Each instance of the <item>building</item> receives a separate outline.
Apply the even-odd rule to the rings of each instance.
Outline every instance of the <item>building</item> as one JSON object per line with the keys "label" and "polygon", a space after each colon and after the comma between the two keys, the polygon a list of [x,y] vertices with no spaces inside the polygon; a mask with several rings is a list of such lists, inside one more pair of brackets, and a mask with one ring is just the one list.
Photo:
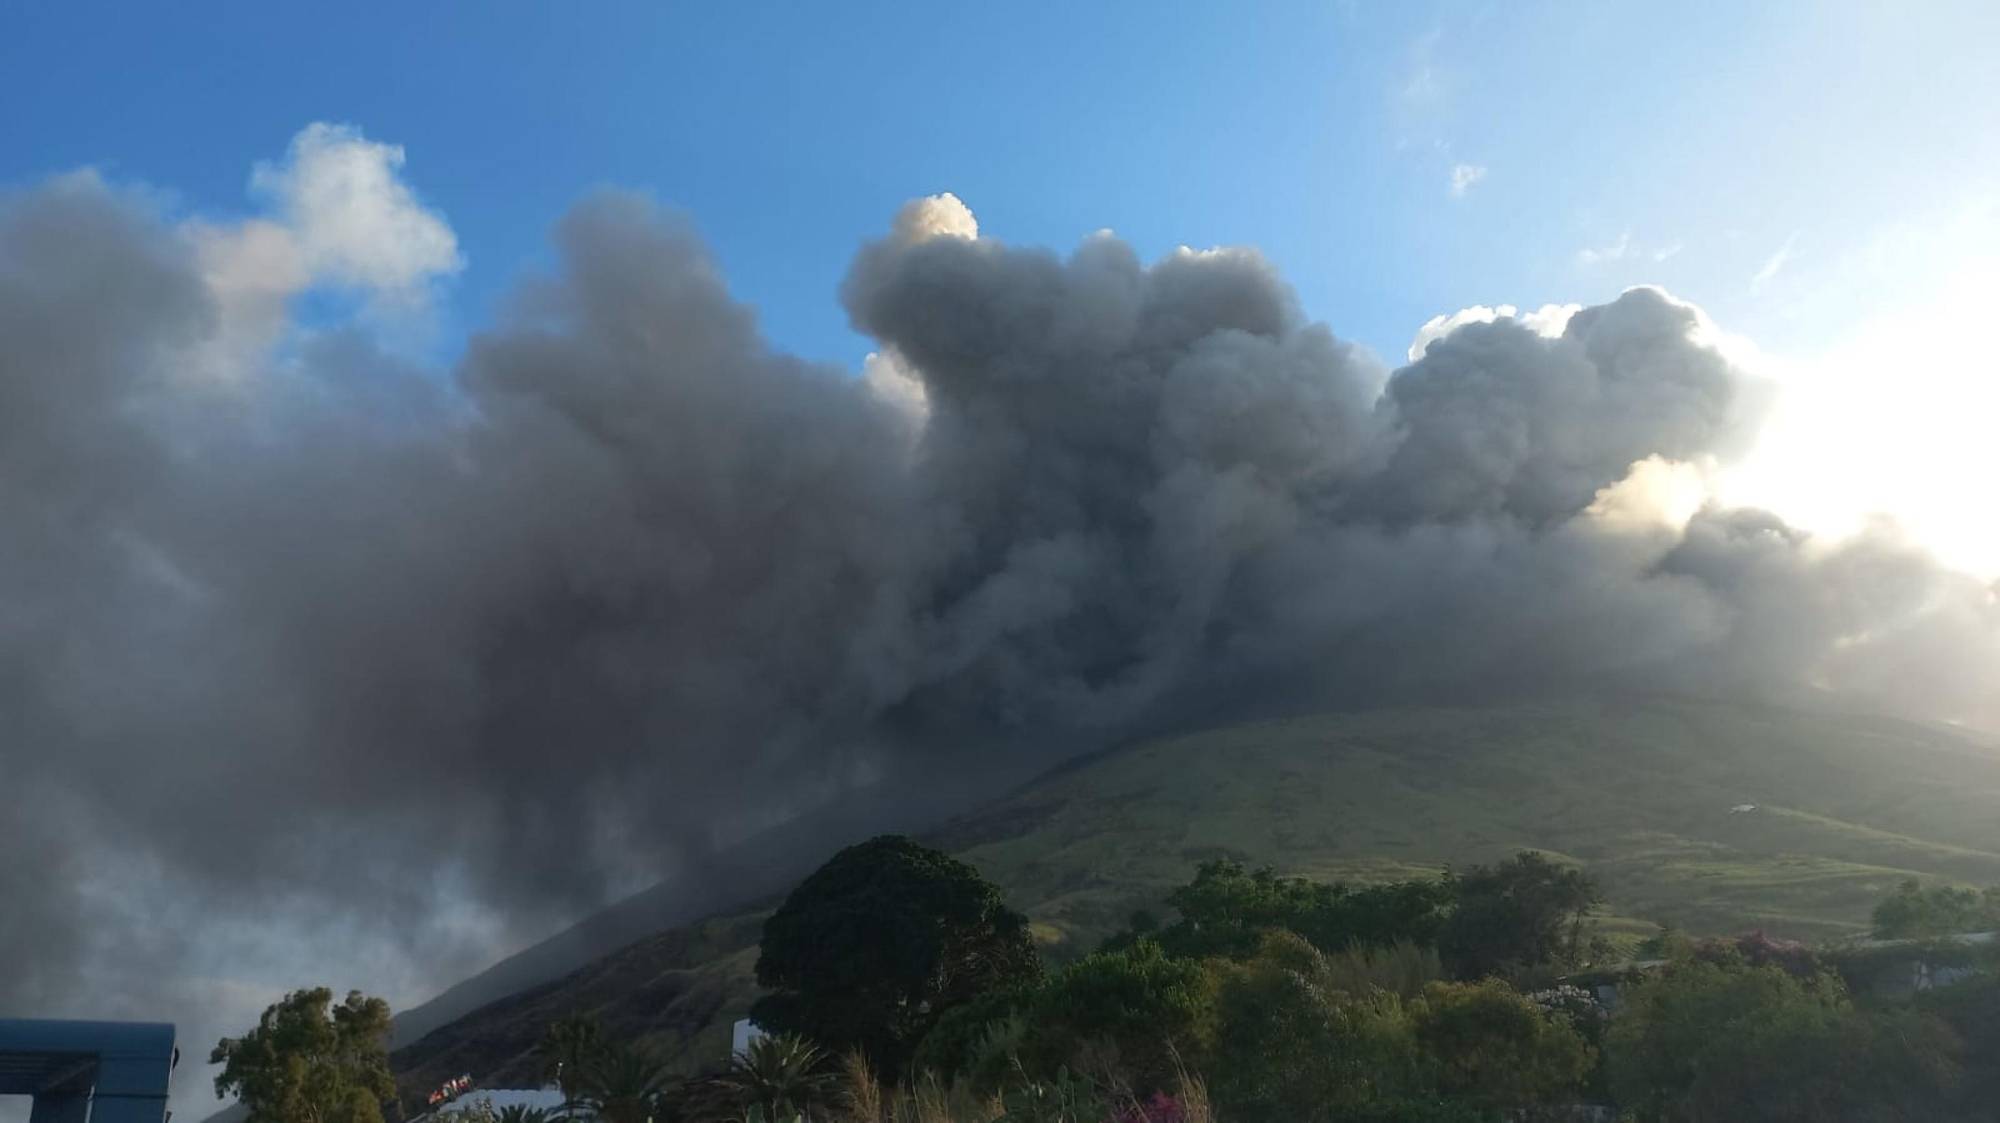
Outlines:
{"label": "building", "polygon": [[30,1123],[165,1123],[169,1077],[178,1060],[173,1024],[149,1023],[0,1019],[0,1094],[32,1096]]}

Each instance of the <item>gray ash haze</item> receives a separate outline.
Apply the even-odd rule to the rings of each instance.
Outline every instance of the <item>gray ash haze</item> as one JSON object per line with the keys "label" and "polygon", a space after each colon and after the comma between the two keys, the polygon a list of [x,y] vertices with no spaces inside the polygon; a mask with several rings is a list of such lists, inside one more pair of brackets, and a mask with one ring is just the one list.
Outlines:
{"label": "gray ash haze", "polygon": [[[450,231],[395,180],[393,162],[348,131],[307,131],[286,164],[259,172],[277,215],[230,227],[172,218],[156,197],[79,173],[0,200],[0,963],[0,1011],[179,1018],[198,1048],[291,983],[358,985],[412,996],[749,831],[889,780],[918,792],[972,765],[1015,776],[1143,729],[1214,723],[1268,709],[1637,689],[1834,704],[2000,727],[2000,600],[1886,529],[1825,542],[1766,511],[1718,507],[1704,481],[1754,440],[1766,389],[1732,362],[1700,310],[1649,287],[1593,307],[1436,321],[1395,370],[1312,319],[1255,249],[1180,251],[1148,264],[1108,232],[1065,253],[1000,241],[950,194],[913,201],[857,253],[837,298],[877,347],[861,376],[775,351],[683,218],[631,194],[587,197],[554,225],[555,263],[449,361],[396,341],[458,262]],[[360,295],[360,314],[342,327],[288,320],[288,301],[323,280]],[[319,160],[345,160],[347,196],[322,198]],[[355,230],[388,231],[370,254],[355,251]]]}

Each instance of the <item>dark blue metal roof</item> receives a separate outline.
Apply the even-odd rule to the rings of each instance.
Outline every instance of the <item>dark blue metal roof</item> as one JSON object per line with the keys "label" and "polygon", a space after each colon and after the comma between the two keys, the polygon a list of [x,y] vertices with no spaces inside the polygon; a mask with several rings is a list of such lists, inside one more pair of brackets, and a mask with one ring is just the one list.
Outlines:
{"label": "dark blue metal roof", "polygon": [[116,1103],[141,1113],[132,1117],[129,1111],[102,1110],[97,1115],[158,1119],[163,1113],[168,1077],[174,1062],[174,1025],[162,1023],[0,1019],[0,1094],[35,1096],[38,1117],[42,1101],[94,1099],[105,1109]]}

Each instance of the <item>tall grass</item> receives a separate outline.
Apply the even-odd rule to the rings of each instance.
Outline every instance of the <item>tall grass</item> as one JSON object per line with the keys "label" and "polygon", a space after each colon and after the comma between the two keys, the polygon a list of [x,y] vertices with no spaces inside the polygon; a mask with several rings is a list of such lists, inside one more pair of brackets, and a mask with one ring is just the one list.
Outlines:
{"label": "tall grass", "polygon": [[1190,1073],[1183,1069],[1178,1080],[1177,1097],[1181,1108],[1183,1123],[1215,1123],[1215,1118],[1205,1081],[1198,1075]]}
{"label": "tall grass", "polygon": [[1407,941],[1400,941],[1387,947],[1374,948],[1354,946],[1325,956],[1322,967],[1324,979],[1331,989],[1362,995],[1373,989],[1388,992],[1403,1000],[1415,997],[1428,984],[1445,978],[1436,947],[1417,945]]}
{"label": "tall grass", "polygon": [[919,1075],[900,1088],[886,1088],[863,1056],[857,1051],[844,1057],[841,1071],[843,1118],[847,1123],[992,1123],[1004,1114],[997,1100],[980,1096],[965,1085],[943,1081],[931,1072]]}
{"label": "tall grass", "polygon": [[879,1123],[884,1119],[885,1101],[884,1091],[866,1057],[858,1049],[848,1053],[842,1060],[842,1092],[849,1118],[864,1123]]}

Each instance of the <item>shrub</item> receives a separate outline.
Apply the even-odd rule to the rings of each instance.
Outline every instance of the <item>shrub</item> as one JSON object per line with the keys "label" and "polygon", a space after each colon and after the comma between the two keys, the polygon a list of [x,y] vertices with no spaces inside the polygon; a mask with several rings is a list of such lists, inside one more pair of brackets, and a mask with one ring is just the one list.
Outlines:
{"label": "shrub", "polygon": [[2000,886],[1980,891],[1962,887],[1940,886],[1925,888],[1915,878],[1901,883],[1895,893],[1874,907],[1872,916],[1874,936],[1882,939],[1931,937],[2000,929]]}
{"label": "shrub", "polygon": [[1545,1009],[1503,982],[1492,981],[1476,984],[1434,983],[1425,989],[1420,1000],[1410,1006],[1416,1046],[1425,1054],[1437,1091],[1444,1096],[1491,1109],[1515,1110],[1572,1097],[1582,1086],[1595,1062],[1594,1052],[1568,1020]]}
{"label": "shrub", "polygon": [[1018,987],[989,993],[946,1012],[918,1044],[913,1061],[914,1071],[934,1073],[948,1080],[961,1082],[990,1093],[1011,1077],[1028,1032],[1028,1012],[1037,994],[1036,988]]}
{"label": "shrub", "polygon": [[1603,897],[1597,884],[1581,870],[1557,864],[1534,852],[1523,852],[1493,867],[1475,867],[1453,880],[1458,904],[1439,934],[1439,950],[1455,978],[1474,979],[1549,966],[1573,967],[1581,964],[1587,951],[1585,921]]}
{"label": "shrub", "polygon": [[[1158,941],[1172,955],[1194,958],[1221,956],[1240,959],[1253,955],[1263,934],[1275,930],[1292,931],[1327,952],[1356,945],[1382,947],[1400,942],[1427,945],[1435,942],[1453,901],[1453,886],[1442,880],[1419,880],[1364,887],[1320,883],[1297,877],[1281,877],[1268,867],[1250,871],[1235,861],[1221,860],[1201,864],[1193,881],[1172,893],[1166,901],[1180,913],[1179,921],[1157,932]],[[1150,929],[1150,917],[1135,913],[1135,936],[1143,923]],[[1117,938],[1119,944],[1134,937]]]}
{"label": "shrub", "polygon": [[1399,941],[1384,947],[1354,945],[1325,955],[1325,969],[1329,984],[1336,989],[1357,994],[1377,990],[1385,991],[1404,999],[1415,998],[1428,985],[1442,979],[1444,974],[1440,958],[1434,947],[1417,945],[1408,941]]}
{"label": "shrub", "polygon": [[1956,1043],[1942,1022],[1906,1011],[1867,1013],[1855,1009],[1838,978],[1824,974],[1799,979],[1776,966],[1754,966],[1740,958],[1683,960],[1632,987],[1606,1038],[1609,1082],[1620,1104],[1647,1120],[1754,1119],[1774,1121],[1889,1118],[1941,1119],[1956,1070]]}
{"label": "shrub", "polygon": [[1143,1095],[1172,1087],[1180,1069],[1180,1057],[1198,1049],[1213,1013],[1212,977],[1199,962],[1167,956],[1158,943],[1143,939],[1123,951],[1094,953],[1050,976],[1034,994],[1027,1010],[1026,1060],[1030,1071],[1045,1074],[1057,1067],[1077,1064],[1090,1055],[1116,1067],[1119,1081],[1127,1091]]}
{"label": "shrub", "polygon": [[1271,934],[1252,962],[1219,965],[1214,1045],[1207,1055],[1211,1091],[1220,1118],[1246,1120],[1335,1121],[1404,1102],[1422,1089],[1411,1023],[1396,996],[1377,991],[1357,996],[1332,987],[1324,956],[1295,935]]}

